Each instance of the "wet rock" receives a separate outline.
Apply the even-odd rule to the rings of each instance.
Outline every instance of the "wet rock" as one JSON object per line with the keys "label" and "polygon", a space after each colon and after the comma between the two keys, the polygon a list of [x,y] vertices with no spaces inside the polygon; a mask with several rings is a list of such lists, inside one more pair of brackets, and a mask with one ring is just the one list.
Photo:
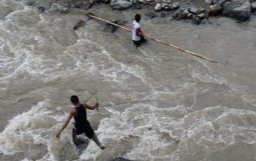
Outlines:
{"label": "wet rock", "polygon": [[220,14],[222,10],[222,6],[218,3],[215,4],[210,6],[209,9],[209,15],[211,16],[215,16]]}
{"label": "wet rock", "polygon": [[173,15],[171,16],[175,19],[178,20],[186,18],[188,13],[189,13],[187,9],[181,8],[179,10],[175,11]]}
{"label": "wet rock", "polygon": [[[113,33],[117,30],[118,27],[115,26],[110,24],[106,24],[108,25],[103,29],[103,31]],[[122,20],[114,20],[111,22],[122,26],[124,26],[126,22],[127,21]]]}
{"label": "wet rock", "polygon": [[251,7],[253,12],[256,11],[256,2],[252,2],[254,3],[251,3]]}
{"label": "wet rock", "polygon": [[86,22],[85,24],[85,21],[81,20],[73,27],[73,30],[76,30],[80,28],[81,27],[85,26]]}
{"label": "wet rock", "polygon": [[235,0],[228,2],[224,3],[222,11],[222,15],[229,17],[235,18],[235,19],[239,20],[244,21],[249,19],[251,14],[251,5],[249,1],[250,0]]}
{"label": "wet rock", "polygon": [[167,11],[171,10],[170,9],[169,4],[165,3],[162,3],[162,9],[166,10]]}
{"label": "wet rock", "polygon": [[206,9],[205,8],[201,8],[199,11],[199,14],[207,12],[206,11]]}
{"label": "wet rock", "polygon": [[192,13],[188,13],[187,15],[187,19],[193,19],[193,15],[194,16]]}
{"label": "wet rock", "polygon": [[148,2],[145,0],[135,0],[138,2],[144,4]]}
{"label": "wet rock", "polygon": [[113,160],[110,161],[132,161],[121,157],[116,157],[118,158],[114,158]]}
{"label": "wet rock", "polygon": [[189,9],[188,10],[188,11],[194,14],[198,14],[200,11],[197,7],[193,7]]}
{"label": "wet rock", "polygon": [[[59,4],[59,5],[69,9],[71,8],[73,3],[78,1],[76,0],[77,1],[67,0],[54,0],[53,4],[54,3]],[[83,0],[78,0],[80,2]]]}
{"label": "wet rock", "polygon": [[41,6],[42,7],[38,7],[38,10],[40,14],[44,12],[45,10],[45,8]]}
{"label": "wet rock", "polygon": [[176,2],[177,3],[173,3],[169,5],[171,10],[175,10],[179,8],[180,6],[180,4]]}
{"label": "wet rock", "polygon": [[113,22],[113,23],[123,26],[127,23],[126,22],[125,20],[115,20],[111,22]]}
{"label": "wet rock", "polygon": [[[239,20],[247,20],[250,16],[252,11],[256,11],[256,4],[255,0],[200,0],[194,1],[196,0],[181,0],[177,2],[176,0],[115,0],[52,0],[53,2],[50,7],[43,8],[43,7],[39,8],[38,6],[45,6],[43,5],[37,5],[39,12],[42,13],[46,11],[44,10],[50,8],[49,10],[54,12],[61,13],[67,13],[71,7],[79,8],[85,10],[89,9],[96,3],[104,3],[108,4],[109,3],[112,8],[118,10],[124,10],[132,7],[134,9],[141,9],[143,4],[144,5],[150,6],[154,7],[154,11],[162,11],[162,10],[166,11],[179,9],[181,7],[185,9],[179,10],[172,15],[174,19],[178,20],[183,19],[193,19],[193,24],[198,24],[202,23],[198,20],[206,19],[210,16],[222,14],[222,15],[235,18]],[[150,12],[146,14],[147,19],[151,19],[157,17],[157,16],[154,12]],[[197,3],[203,3],[210,5],[208,9],[198,7]],[[116,29],[112,26],[105,30],[109,32],[114,32]],[[160,17],[162,18],[168,16],[164,13],[161,13]],[[25,0],[28,2],[33,2],[36,0]]]}
{"label": "wet rock", "polygon": [[102,30],[105,32],[114,33],[117,29],[117,27],[109,24],[107,24],[107,26]]}
{"label": "wet rock", "polygon": [[212,5],[213,1],[212,3],[212,0],[205,0],[205,3],[209,5]]}
{"label": "wet rock", "polygon": [[152,19],[158,16],[156,14],[152,12],[149,12],[145,14],[146,19]]}
{"label": "wet rock", "polygon": [[205,13],[201,13],[197,15],[199,18],[201,20],[205,18]]}
{"label": "wet rock", "polygon": [[111,2],[111,0],[102,0],[100,1],[106,4],[110,4]]}
{"label": "wet rock", "polygon": [[141,3],[135,3],[132,7],[132,8],[137,9],[142,9]]}
{"label": "wet rock", "polygon": [[95,4],[88,1],[85,2],[84,2],[80,4],[75,6],[75,8],[79,8],[85,10],[89,9],[90,8]]}
{"label": "wet rock", "polygon": [[35,4],[35,1],[29,1],[31,2],[27,2],[26,5],[31,6]]}
{"label": "wet rock", "polygon": [[192,22],[194,24],[199,25],[201,22],[201,20],[199,16],[194,16]]}
{"label": "wet rock", "polygon": [[159,3],[157,3],[154,8],[155,11],[160,11],[162,9],[162,5]]}
{"label": "wet rock", "polygon": [[175,12],[174,12],[172,16],[174,19],[179,20],[180,14],[179,10]]}
{"label": "wet rock", "polygon": [[164,12],[160,14],[161,19],[162,18],[165,18],[169,16],[170,15],[169,11],[168,13]]}
{"label": "wet rock", "polygon": [[219,0],[218,3],[222,5],[227,2],[231,0]]}
{"label": "wet rock", "polygon": [[173,1],[169,0],[162,0],[163,3],[165,3],[169,4]]}
{"label": "wet rock", "polygon": [[[182,13],[181,11],[180,18],[183,19],[187,19],[189,14],[191,14],[188,9],[185,9]],[[192,13],[192,15],[193,15],[193,14]]]}
{"label": "wet rock", "polygon": [[111,0],[111,4],[110,5],[113,9],[120,10],[124,10],[130,8],[133,4],[130,2],[123,0]]}
{"label": "wet rock", "polygon": [[53,12],[62,13],[68,13],[69,12],[69,8],[68,8],[56,3],[53,3],[50,8],[49,11]]}
{"label": "wet rock", "polygon": [[205,0],[205,3],[209,5],[212,5],[217,3],[219,1],[217,0]]}

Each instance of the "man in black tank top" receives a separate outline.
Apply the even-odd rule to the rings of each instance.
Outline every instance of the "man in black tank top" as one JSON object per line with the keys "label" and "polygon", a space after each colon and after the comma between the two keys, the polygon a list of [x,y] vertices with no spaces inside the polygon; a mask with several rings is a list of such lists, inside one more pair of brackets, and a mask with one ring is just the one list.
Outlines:
{"label": "man in black tank top", "polygon": [[75,95],[72,95],[70,99],[70,100],[75,107],[76,108],[72,109],[66,121],[56,135],[57,138],[59,138],[62,132],[67,126],[72,118],[73,117],[74,117],[75,123],[75,131],[76,135],[79,135],[83,133],[90,139],[93,139],[96,144],[103,150],[106,148],[99,142],[99,141],[96,134],[94,132],[88,120],[87,121],[87,116],[86,109],[95,110],[93,109],[98,109],[99,103],[98,105],[98,101],[94,106],[91,106],[87,104],[82,104],[79,102],[79,98]]}

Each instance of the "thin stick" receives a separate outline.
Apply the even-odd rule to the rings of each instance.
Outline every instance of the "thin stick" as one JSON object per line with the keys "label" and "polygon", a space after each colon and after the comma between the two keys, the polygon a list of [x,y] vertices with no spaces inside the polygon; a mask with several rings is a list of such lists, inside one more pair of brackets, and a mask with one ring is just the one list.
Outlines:
{"label": "thin stick", "polygon": [[[185,49],[181,47],[175,46],[177,45],[170,44],[161,40],[160,40],[153,38],[150,37],[145,35],[145,37],[152,40],[160,43],[174,48],[189,54],[197,57],[208,61],[212,63],[217,63],[217,61],[213,60],[202,55],[198,53],[193,52]],[[96,19],[110,24],[114,26],[118,27],[127,31],[132,32],[132,30],[130,30],[122,26],[109,21],[102,18],[96,16],[92,14],[89,15],[89,16]]]}
{"label": "thin stick", "polygon": [[89,101],[92,97],[92,96],[96,94],[97,93],[95,93],[91,94],[91,95],[88,99],[83,102],[84,104]]}
{"label": "thin stick", "polygon": [[146,102],[153,101],[155,100],[139,100],[141,101],[137,100],[136,101],[122,102],[115,104],[109,104],[100,106],[100,107],[104,107],[117,106],[126,104],[130,104],[141,103]]}
{"label": "thin stick", "polygon": [[[96,102],[98,102],[98,98],[97,94],[95,94],[96,100]],[[96,109],[99,113],[99,105]]]}

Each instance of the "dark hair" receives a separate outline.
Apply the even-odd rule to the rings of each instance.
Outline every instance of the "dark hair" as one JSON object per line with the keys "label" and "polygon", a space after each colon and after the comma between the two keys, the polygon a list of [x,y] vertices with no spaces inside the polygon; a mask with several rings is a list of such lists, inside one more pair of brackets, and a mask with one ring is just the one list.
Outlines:
{"label": "dark hair", "polygon": [[76,95],[73,95],[70,97],[70,101],[73,103],[79,103],[79,99]]}
{"label": "dark hair", "polygon": [[135,17],[135,21],[139,22],[141,19],[141,15],[140,14],[136,14]]}

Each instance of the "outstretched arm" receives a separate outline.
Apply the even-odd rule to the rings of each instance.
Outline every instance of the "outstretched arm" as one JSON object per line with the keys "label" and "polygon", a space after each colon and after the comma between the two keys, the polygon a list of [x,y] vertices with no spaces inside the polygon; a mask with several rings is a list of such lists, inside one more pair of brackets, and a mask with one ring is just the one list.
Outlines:
{"label": "outstretched arm", "polygon": [[58,132],[56,135],[57,138],[59,138],[62,132],[67,126],[72,118],[75,114],[75,110],[72,110],[69,115],[67,119],[60,130]]}
{"label": "outstretched arm", "polygon": [[91,110],[97,109],[98,111],[99,103],[97,102],[96,101],[95,105],[92,106],[87,104],[84,104],[84,107]]}

